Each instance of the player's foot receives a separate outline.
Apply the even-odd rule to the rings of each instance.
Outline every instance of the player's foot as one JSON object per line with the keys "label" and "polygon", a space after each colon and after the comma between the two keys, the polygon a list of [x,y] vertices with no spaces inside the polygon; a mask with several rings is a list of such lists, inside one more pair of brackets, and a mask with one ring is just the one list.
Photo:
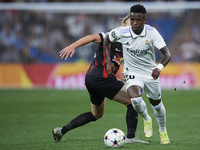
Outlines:
{"label": "player's foot", "polygon": [[53,138],[55,142],[60,142],[60,141],[62,137],[61,128],[59,127],[55,127],[57,128],[52,129]]}
{"label": "player's foot", "polygon": [[144,121],[144,135],[149,138],[152,137],[153,132],[152,125],[152,119],[148,120],[150,121]]}
{"label": "player's foot", "polygon": [[149,144],[149,142],[143,141],[139,139],[136,137],[132,138],[127,138],[125,139],[125,143],[142,143]]}
{"label": "player's foot", "polygon": [[169,144],[170,142],[167,132],[168,131],[164,132],[160,132],[159,130],[160,143],[161,144]]}

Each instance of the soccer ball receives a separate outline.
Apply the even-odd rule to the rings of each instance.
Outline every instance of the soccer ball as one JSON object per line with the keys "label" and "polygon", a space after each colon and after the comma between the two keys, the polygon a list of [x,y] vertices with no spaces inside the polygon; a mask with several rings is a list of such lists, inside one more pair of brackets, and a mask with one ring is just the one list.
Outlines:
{"label": "soccer ball", "polygon": [[113,129],[109,129],[106,133],[104,137],[104,142],[107,147],[115,148],[119,148],[124,146],[125,142],[125,134],[120,129],[116,128],[111,128]]}

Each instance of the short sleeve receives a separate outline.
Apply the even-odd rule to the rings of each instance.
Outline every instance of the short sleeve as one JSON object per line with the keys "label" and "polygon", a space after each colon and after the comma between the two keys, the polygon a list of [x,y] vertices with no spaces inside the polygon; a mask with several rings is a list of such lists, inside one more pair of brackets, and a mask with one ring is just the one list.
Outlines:
{"label": "short sleeve", "polygon": [[162,47],[166,46],[166,44],[163,38],[158,31],[154,28],[154,31],[152,35],[153,42],[155,47],[159,49],[164,48]]}
{"label": "short sleeve", "polygon": [[117,41],[119,37],[119,33],[117,32],[120,32],[116,29],[112,29],[109,33],[109,38],[111,42],[116,42]]}

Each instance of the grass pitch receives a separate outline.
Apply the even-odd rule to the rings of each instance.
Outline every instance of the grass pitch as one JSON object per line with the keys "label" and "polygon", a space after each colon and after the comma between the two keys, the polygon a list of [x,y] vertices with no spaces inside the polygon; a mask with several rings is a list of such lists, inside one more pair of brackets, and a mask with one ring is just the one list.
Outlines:
{"label": "grass pitch", "polygon": [[[104,144],[103,137],[107,130],[115,127],[121,129],[125,134],[127,133],[125,120],[126,112],[126,107],[120,104],[107,99],[106,103],[104,116],[96,122],[92,122],[84,126],[72,130],[65,135],[59,143],[54,143],[51,134],[51,129],[58,126],[62,126],[66,124],[72,119],[80,114],[91,110],[90,106],[89,95],[86,90],[51,90],[40,89],[36,90],[0,90],[0,149],[5,150],[84,150],[104,150],[108,149]],[[200,90],[179,90],[175,91],[171,90],[162,90],[162,96],[163,102],[166,108],[167,118],[167,125],[168,133],[171,143],[168,145],[163,145],[159,144],[158,127],[156,119],[154,116],[153,111],[146,97],[144,95],[144,100],[146,101],[149,113],[152,117],[153,121],[153,137],[148,139],[143,134],[143,122],[141,116],[139,119],[136,135],[139,139],[150,141],[151,145],[139,144],[126,144],[120,149],[127,150],[133,149],[142,150],[186,150],[190,149],[195,150],[200,150],[200,99],[199,101],[200,94]]]}

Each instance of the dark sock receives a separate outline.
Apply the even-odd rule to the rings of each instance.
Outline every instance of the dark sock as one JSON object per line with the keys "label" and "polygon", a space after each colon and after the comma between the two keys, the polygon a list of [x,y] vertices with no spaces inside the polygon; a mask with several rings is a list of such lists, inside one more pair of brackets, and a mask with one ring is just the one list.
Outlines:
{"label": "dark sock", "polygon": [[137,129],[138,118],[138,114],[133,107],[132,104],[129,104],[127,107],[126,121],[127,125],[127,138],[133,138],[135,137],[136,127]]}
{"label": "dark sock", "polygon": [[84,113],[78,116],[71,121],[66,125],[62,127],[61,131],[62,135],[63,135],[70,130],[71,130],[78,127],[86,124],[92,121],[96,121],[96,119],[91,112],[86,112],[88,113]]}

